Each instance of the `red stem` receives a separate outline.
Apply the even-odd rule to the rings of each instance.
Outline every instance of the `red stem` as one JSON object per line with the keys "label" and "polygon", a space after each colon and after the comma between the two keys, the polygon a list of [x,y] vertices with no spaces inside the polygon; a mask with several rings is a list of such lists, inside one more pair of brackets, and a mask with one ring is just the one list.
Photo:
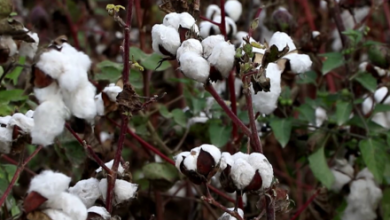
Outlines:
{"label": "red stem", "polygon": [[221,24],[219,23],[218,23],[207,18],[201,15],[200,14],[199,18],[205,21],[207,21],[215,25],[219,26]]}
{"label": "red stem", "polygon": [[317,30],[316,29],[313,17],[307,0],[301,0],[301,5],[302,3],[305,12],[307,23],[308,21],[311,31]]}
{"label": "red stem", "polygon": [[156,211],[156,219],[159,220],[163,220],[164,218],[163,214],[164,210],[162,209],[164,209],[163,202],[161,194],[161,192],[157,190],[154,190],[155,199]]}
{"label": "red stem", "polygon": [[24,168],[32,158],[34,158],[38,152],[42,149],[42,146],[38,146],[31,155],[27,158],[26,159],[21,166],[18,167],[10,183],[0,199],[0,207],[2,206],[6,199],[8,195],[11,191],[13,187],[16,183],[17,179],[18,179],[20,174]]}
{"label": "red stem", "polygon": [[[4,155],[1,155],[1,159],[2,158],[6,161],[13,165],[19,166],[18,165],[18,163],[14,160],[6,155],[2,154]],[[37,174],[28,168],[24,168],[24,170],[34,176]]]}
{"label": "red stem", "polygon": [[[117,176],[117,172],[122,155],[122,151],[123,147],[128,124],[128,117],[125,112],[121,112],[121,128],[117,145],[117,148],[112,169],[113,175],[108,175],[108,183],[106,201],[106,208],[108,212],[112,213],[112,203],[114,191],[115,184]],[[127,13],[126,21],[126,25],[124,29],[124,37],[123,64],[124,66],[122,74],[122,80],[124,85],[128,84],[130,69],[130,35],[131,23],[133,7],[133,0],[128,0]],[[138,1],[140,0],[135,0]]]}
{"label": "red stem", "polygon": [[390,9],[389,2],[386,0],[385,0],[383,4],[383,8],[387,23],[389,29],[390,31]]}
{"label": "red stem", "polygon": [[251,94],[250,95],[250,90],[248,89],[245,94],[248,111],[249,119],[251,131],[252,136],[250,141],[255,143],[252,145],[253,151],[256,152],[263,153],[262,145],[258,134],[257,131],[255,120],[256,120],[255,117],[253,110]]}
{"label": "red stem", "polygon": [[225,38],[225,40],[227,40],[226,25],[225,17],[226,15],[224,6],[225,4],[225,0],[220,0],[221,17],[221,23],[219,25],[219,29],[220,29],[222,34]]}
{"label": "red stem", "polygon": [[301,213],[305,210],[316,197],[319,194],[320,190],[318,189],[315,194],[312,195],[309,199],[303,206],[299,208],[297,212],[290,220],[294,220],[298,218]]}
{"label": "red stem", "polygon": [[218,189],[209,184],[208,185],[207,184],[208,188],[214,192],[228,201],[234,203],[235,201],[235,200],[228,196],[224,193]]}
{"label": "red stem", "polygon": [[[235,75],[234,71],[231,71],[228,78],[228,84],[230,95],[231,108],[233,113],[233,114],[237,115],[237,104],[235,90]],[[236,124],[233,124],[232,134],[233,140],[234,143],[238,138],[238,129]]]}

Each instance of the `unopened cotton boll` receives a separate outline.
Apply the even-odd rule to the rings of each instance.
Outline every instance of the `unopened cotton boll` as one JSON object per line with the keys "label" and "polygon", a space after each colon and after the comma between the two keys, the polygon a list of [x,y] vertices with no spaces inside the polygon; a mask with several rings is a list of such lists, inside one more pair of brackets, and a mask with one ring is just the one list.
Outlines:
{"label": "unopened cotton boll", "polygon": [[260,153],[252,153],[249,155],[248,162],[254,169],[258,171],[262,179],[262,188],[269,188],[271,185],[274,177],[273,170],[272,166],[264,155]]}
{"label": "unopened cotton boll", "polygon": [[29,188],[27,192],[29,193],[34,191],[38,193],[42,196],[48,199],[50,199],[54,198],[60,193],[65,191],[68,187],[71,180],[71,178],[61,173],[50,171],[52,170],[46,170],[41,172],[41,173],[37,175],[31,180]]}
{"label": "unopened cotton boll", "polygon": [[[117,172],[120,174],[123,174],[124,173],[124,169],[122,165],[119,163]],[[115,160],[112,160],[106,163],[105,164],[105,165],[107,168],[112,169],[112,168],[114,161]],[[103,170],[102,167],[99,167],[95,172],[97,173],[102,171]]]}
{"label": "unopened cotton boll", "polygon": [[266,70],[266,75],[270,80],[270,91],[268,92],[260,91],[256,94],[255,95],[253,89],[251,86],[253,105],[254,110],[263,114],[269,114],[273,112],[276,108],[277,106],[277,102],[281,92],[281,76],[282,70],[280,70],[277,64],[273,63],[269,63]]}
{"label": "unopened cotton boll", "polygon": [[225,41],[223,36],[221,35],[213,35],[206,38],[202,41],[203,52],[203,56],[206,58],[208,58],[211,54],[215,46],[220,43]]}
{"label": "unopened cotton boll", "polygon": [[176,57],[179,62],[180,56],[186,52],[193,52],[198,54],[202,57],[203,49],[202,45],[200,41],[195,39],[190,39],[183,41],[180,47],[178,48]]}
{"label": "unopened cotton boll", "polygon": [[36,42],[31,42],[31,43],[23,41],[21,43],[19,50],[19,55],[21,56],[25,56],[32,60],[34,57],[38,49],[39,42],[39,38],[37,33],[28,32],[27,35],[28,35]]}
{"label": "unopened cotton boll", "polygon": [[78,181],[74,186],[69,188],[69,193],[70,193],[79,197],[86,207],[88,208],[94,205],[95,201],[100,197],[99,182],[97,179],[93,178],[89,178],[89,179]]}
{"label": "unopened cotton boll", "polygon": [[109,220],[111,218],[111,214],[104,208],[106,207],[98,206],[94,206],[90,207],[87,211],[89,213],[93,213],[97,214],[103,218],[105,220]]}
{"label": "unopened cotton boll", "polygon": [[[138,188],[138,184],[135,184],[119,179],[115,181],[114,196],[115,194],[114,200],[114,204],[118,204],[129,200],[132,198],[134,198]],[[105,178],[99,182],[99,189],[103,197],[103,200],[106,201],[107,183],[107,179]]]}
{"label": "unopened cotton boll", "polygon": [[230,175],[235,185],[238,189],[242,190],[251,183],[256,171],[255,170],[247,161],[241,158],[237,158],[239,159],[235,160],[233,166],[232,166]]}
{"label": "unopened cotton boll", "polygon": [[104,88],[103,91],[103,92],[107,94],[109,98],[112,102],[116,102],[116,99],[119,93],[120,93],[124,90],[121,87],[117,86],[114,84],[110,84],[110,85]]}
{"label": "unopened cotton boll", "polygon": [[166,26],[159,24],[157,24],[153,26],[152,31],[152,47],[154,51],[155,52],[164,56],[166,56],[175,57],[177,49],[179,48],[180,44],[181,43],[179,34],[176,29],[172,27]]}
{"label": "unopened cotton boll", "polygon": [[34,119],[31,118],[26,116],[23,114],[19,113],[15,113],[12,117],[10,121],[9,120],[9,125],[13,127],[14,126],[16,125],[17,126],[21,129],[23,133],[30,133],[34,126]]}
{"label": "unopened cotton boll", "polygon": [[199,54],[192,52],[186,52],[180,56],[179,63],[181,72],[187,77],[201,83],[206,83],[208,79],[209,75],[210,67],[209,63],[201,56]]}
{"label": "unopened cotton boll", "polygon": [[66,107],[61,99],[55,99],[51,100],[45,101],[39,105],[36,109],[34,113],[34,126],[31,132],[32,143],[41,145],[46,146],[51,144],[54,142],[54,138],[62,133],[64,128],[65,121],[70,115],[69,109]]}
{"label": "unopened cotton boll", "polygon": [[233,67],[235,58],[235,50],[234,45],[231,44],[227,42],[220,42],[220,43],[216,45],[213,49],[211,54],[208,58],[209,63],[217,69],[221,74],[225,79],[229,76],[230,72]]}
{"label": "unopened cotton boll", "polygon": [[228,16],[233,19],[234,22],[238,21],[242,13],[242,6],[241,2],[240,2],[236,0],[228,0],[227,2],[226,0],[224,7],[225,7],[225,11]]}
{"label": "unopened cotton boll", "polygon": [[[220,220],[236,220],[238,219],[234,217],[229,214],[230,213],[225,212],[222,216],[217,219]],[[244,213],[242,209],[238,208],[237,211],[237,212],[241,218],[244,218]],[[233,211],[234,211],[234,207],[230,208],[228,208],[228,210]]]}
{"label": "unopened cotton boll", "polygon": [[86,220],[87,216],[87,209],[81,200],[76,196],[66,192],[62,192],[51,198],[44,203],[43,202],[42,208],[51,209],[55,209],[60,210],[74,220]]}
{"label": "unopened cotton boll", "polygon": [[221,14],[221,10],[219,6],[214,4],[211,4],[207,7],[206,12],[206,16],[205,14],[206,18],[213,20],[214,16],[219,15]]}
{"label": "unopened cotton boll", "polygon": [[53,209],[46,209],[41,211],[53,220],[73,220],[72,218],[63,212],[59,210]]}
{"label": "unopened cotton boll", "polygon": [[279,49],[277,50],[281,51],[287,46],[289,47],[289,51],[292,51],[296,49],[296,47],[293,41],[290,36],[283,32],[275,32],[272,36],[269,42],[270,47],[271,46],[274,45]]}

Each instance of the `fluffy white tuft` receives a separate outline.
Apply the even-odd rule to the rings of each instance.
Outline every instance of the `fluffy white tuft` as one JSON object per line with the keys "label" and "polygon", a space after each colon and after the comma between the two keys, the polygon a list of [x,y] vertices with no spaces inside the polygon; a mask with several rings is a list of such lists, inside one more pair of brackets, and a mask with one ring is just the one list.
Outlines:
{"label": "fluffy white tuft", "polygon": [[94,99],[96,108],[97,115],[102,116],[104,115],[105,111],[104,103],[102,98],[102,94],[100,93],[97,95],[96,95]]}
{"label": "fluffy white tuft", "polygon": [[233,182],[237,188],[242,190],[243,189],[250,184],[254,176],[256,171],[255,170],[247,161],[241,158],[238,158],[234,163],[231,169],[231,171],[230,175],[233,181]]}
{"label": "fluffy white tuft", "polygon": [[[115,183],[115,187],[114,192],[115,196],[114,197],[114,204],[118,204],[126,201],[134,197],[136,193],[138,188],[138,184],[134,184],[123,180],[118,179]],[[100,181],[99,185],[99,189],[103,197],[104,202],[106,200],[107,184],[107,179],[105,178]]]}
{"label": "fluffy white tuft", "polygon": [[[123,166],[119,163],[118,170],[116,171],[120,174],[123,174],[124,173],[124,169]],[[107,166],[107,168],[112,169],[112,168],[114,161],[115,160],[112,160],[104,164]],[[102,167],[99,167],[95,172],[97,173],[102,171]]]}
{"label": "fluffy white tuft", "polygon": [[6,116],[4,117],[0,117],[0,153],[8,154],[11,150],[12,139],[12,135],[13,131],[12,127],[8,125],[9,121],[13,118],[10,116]]}
{"label": "fluffy white tuft", "polygon": [[48,86],[43,88],[34,88],[34,94],[35,96],[39,101],[41,103],[45,101],[52,100],[57,100],[57,99],[61,100],[62,98],[60,89],[57,83],[55,81]]}
{"label": "fluffy white tuft", "polygon": [[69,188],[69,193],[78,196],[85,205],[88,208],[94,205],[95,201],[100,197],[99,185],[99,181],[97,179],[93,178],[89,178],[89,179],[78,181],[74,186]]}
{"label": "fluffy white tuft", "polygon": [[213,66],[221,73],[223,77],[227,78],[228,77],[230,72],[233,67],[235,58],[235,50],[234,45],[231,44],[227,42],[219,42],[213,49],[211,54],[208,58],[209,63]]}
{"label": "fluffy white tuft", "polygon": [[190,152],[186,151],[184,152],[182,152],[177,155],[174,157],[175,163],[176,168],[180,171],[180,164],[182,163],[183,159],[189,156],[190,154]]}
{"label": "fluffy white tuft", "polygon": [[181,42],[179,34],[176,29],[172,27],[168,27],[160,24],[157,24],[153,26],[152,31],[152,47],[154,51],[155,52],[160,54],[164,56],[168,56],[167,55],[162,53],[164,52],[160,51],[159,46],[163,47],[166,51],[168,51],[171,55],[176,56],[176,52],[179,47]]}
{"label": "fluffy white tuft", "polygon": [[59,78],[61,74],[63,74],[67,65],[75,65],[71,63],[70,63],[69,59],[66,57],[60,52],[54,49],[52,49],[46,52],[45,52],[40,55],[39,60],[36,64],[36,67],[43,71],[46,74],[50,76],[55,79]]}
{"label": "fluffy white tuft", "polygon": [[[225,212],[222,216],[217,219],[220,220],[236,220],[238,219],[234,217],[229,214],[230,213]],[[242,209],[238,208],[237,211],[240,217],[241,216],[243,219],[244,217],[244,213]],[[228,208],[228,210],[233,211],[234,211],[234,207],[230,208]]]}
{"label": "fluffy white tuft", "polygon": [[201,56],[196,53],[192,52],[186,52],[180,56],[179,63],[181,72],[187,77],[201,83],[205,83],[208,80],[210,67],[209,63]]}
{"label": "fluffy white tuft", "polygon": [[[237,32],[237,27],[234,21],[234,20],[229,17],[227,17],[226,15],[225,20],[226,33],[231,35],[234,36]],[[213,21],[219,23],[221,23],[222,16],[218,15],[214,17]],[[213,25],[213,29],[214,27],[217,33],[220,33],[219,27],[215,25]]]}
{"label": "fluffy white tuft", "polygon": [[271,46],[273,45],[277,46],[278,50],[281,51],[287,46],[289,47],[289,51],[292,51],[296,49],[296,47],[293,41],[290,36],[283,32],[275,32],[271,38],[269,42],[270,47]]}
{"label": "fluffy white tuft", "polygon": [[95,104],[95,95],[96,89],[93,85],[93,84],[88,81],[84,81],[86,82],[81,83],[80,87],[75,91],[70,92],[62,91],[62,93],[65,103],[72,113],[76,117],[92,121],[95,116],[96,116],[97,112],[97,110]]}
{"label": "fluffy white tuft", "polygon": [[12,117],[10,121],[9,120],[9,125],[12,126],[16,125],[20,128],[21,128],[24,133],[30,133],[34,126],[34,119],[31,118],[26,116],[23,114],[19,113],[15,113]]}
{"label": "fluffy white tuft", "polygon": [[202,57],[203,49],[202,45],[200,41],[195,39],[189,39],[184,41],[183,41],[180,47],[178,48],[176,57],[179,62],[179,60],[182,54],[183,54],[190,51],[198,54]]}
{"label": "fluffy white tuft", "polygon": [[266,70],[266,77],[270,78],[270,92],[259,91],[257,94],[254,94],[253,88],[251,86],[252,93],[252,97],[254,110],[259,112],[263,114],[269,114],[273,112],[276,108],[277,106],[277,102],[281,92],[281,76],[282,70],[280,70],[276,63],[269,63]]}
{"label": "fluffy white tuft", "polygon": [[37,175],[31,180],[29,188],[27,192],[29,193],[33,191],[37,192],[38,193],[49,200],[57,197],[59,193],[64,192],[68,187],[71,180],[71,178],[61,173],[50,171],[52,170],[46,170]]}
{"label": "fluffy white tuft", "polygon": [[317,107],[315,111],[316,121],[316,126],[319,127],[322,125],[325,120],[327,120],[327,115],[325,109],[324,109],[321,107]]}
{"label": "fluffy white tuft", "polygon": [[80,51],[77,51],[77,49],[67,43],[63,43],[61,51],[61,53],[65,54],[68,58],[72,60],[73,64],[74,65],[81,69],[82,71],[86,72],[90,69],[92,62],[89,57],[89,56],[84,53]]}
{"label": "fluffy white tuft", "polygon": [[[217,26],[207,21],[202,21],[199,26],[200,30],[199,34],[202,38],[206,38],[210,36],[210,34],[211,29],[213,28],[213,30],[219,34],[219,30]],[[211,35],[211,36],[215,36],[216,35]]]}
{"label": "fluffy white tuft", "polygon": [[273,179],[274,175],[273,174],[273,170],[272,166],[264,155],[260,153],[252,153],[249,155],[248,162],[254,169],[258,171],[262,179],[262,187],[264,188],[268,188],[271,186]]}
{"label": "fluffy white tuft", "polygon": [[180,22],[179,24],[182,28],[191,29],[195,23],[195,21],[194,17],[187,12],[184,12],[180,13]]}
{"label": "fluffy white tuft", "polygon": [[69,116],[69,111],[67,107],[66,107],[61,99],[55,99],[51,100],[45,101],[39,105],[36,109],[34,113],[34,126],[31,132],[32,142],[33,144],[37,144],[45,146],[52,144],[54,142],[54,138],[62,133],[64,128],[65,121]]}
{"label": "fluffy white tuft", "polygon": [[87,73],[77,66],[73,65],[69,65],[64,69],[64,73],[58,78],[59,87],[65,92],[70,93],[75,93],[77,89],[81,88],[88,80]]}
{"label": "fluffy white tuft", "polygon": [[333,174],[335,178],[335,180],[332,185],[331,189],[336,192],[339,192],[343,187],[343,186],[351,181],[351,177],[345,174],[333,169],[331,169],[331,171]]}
{"label": "fluffy white tuft", "polygon": [[380,88],[375,91],[374,96],[374,100],[375,98],[376,103],[381,103],[383,100],[383,104],[390,104],[390,96],[389,96],[385,99],[386,96],[388,92],[388,88],[383,86],[383,87]]}
{"label": "fluffy white tuft", "polygon": [[202,149],[202,150],[207,152],[213,157],[215,164],[218,164],[220,162],[221,156],[221,152],[219,148],[213,145],[208,144],[204,144],[199,147]]}
{"label": "fluffy white tuft", "polygon": [[111,217],[110,213],[104,208],[106,207],[98,206],[94,206],[90,207],[87,211],[89,213],[95,213],[99,215],[105,220],[109,220]]}
{"label": "fluffy white tuft", "polygon": [[237,152],[233,155],[232,156],[234,161],[240,158],[246,161],[248,161],[249,157],[249,154],[243,153],[239,151],[240,152]]}
{"label": "fluffy white tuft", "polygon": [[283,59],[285,59],[289,60],[290,66],[292,71],[296,73],[303,73],[309,71],[311,67],[312,63],[312,62],[309,56],[305,54],[302,54],[293,53],[283,56]]}
{"label": "fluffy white tuft", "polygon": [[66,192],[59,192],[55,197],[51,198],[44,203],[43,202],[42,208],[51,209],[55,209],[60,210],[74,220],[86,220],[87,216],[87,209],[81,200],[76,196]]}
{"label": "fluffy white tuft", "polygon": [[30,33],[26,33],[36,42],[29,43],[24,41],[22,41],[19,49],[19,55],[21,56],[25,56],[32,60],[34,57],[38,49],[39,42],[39,38],[37,34],[38,33],[36,33],[28,32]]}
{"label": "fluffy white tuft", "polygon": [[233,158],[231,154],[227,152],[223,152],[221,156],[220,167],[221,170],[224,170],[228,165],[232,166],[234,163],[234,162]]}
{"label": "fluffy white tuft", "polygon": [[104,88],[103,91],[103,92],[107,94],[109,98],[112,102],[116,102],[116,97],[119,96],[117,95],[123,91],[123,89],[121,87],[117,86],[114,84],[110,84],[110,85]]}
{"label": "fluffy white tuft", "polygon": [[72,220],[72,218],[71,217],[67,215],[63,212],[59,210],[53,209],[46,209],[41,211],[53,220]]}
{"label": "fluffy white tuft", "polygon": [[14,40],[13,40],[11,36],[7,36],[3,35],[4,36],[0,36],[0,45],[4,48],[8,48],[9,50],[9,57],[16,55],[18,53],[18,49],[16,44]]}
{"label": "fluffy white tuft", "polygon": [[235,22],[238,21],[242,13],[242,6],[241,2],[240,2],[236,0],[228,0],[227,2],[226,0],[224,7],[225,7],[225,11],[229,17],[233,19]]}
{"label": "fluffy white tuft", "polygon": [[223,36],[221,35],[214,35],[207,37],[202,41],[203,51],[203,56],[206,58],[208,58],[211,54],[215,46],[221,42],[223,42],[225,41]]}
{"label": "fluffy white tuft", "polygon": [[214,4],[210,4],[207,8],[206,11],[206,18],[211,19],[213,19],[214,16],[219,15],[221,14],[221,10],[219,6]]}
{"label": "fluffy white tuft", "polygon": [[28,110],[25,114],[26,117],[33,118],[34,115],[34,111],[32,110]]}
{"label": "fluffy white tuft", "polygon": [[163,25],[174,28],[176,30],[178,30],[180,23],[180,14],[179,14],[175,12],[171,12],[173,13],[166,14],[164,17],[163,21]]}

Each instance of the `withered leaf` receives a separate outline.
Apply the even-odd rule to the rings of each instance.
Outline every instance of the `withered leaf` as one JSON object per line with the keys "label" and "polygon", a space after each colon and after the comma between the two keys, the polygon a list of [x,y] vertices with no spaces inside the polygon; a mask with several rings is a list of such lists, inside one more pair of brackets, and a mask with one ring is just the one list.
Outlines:
{"label": "withered leaf", "polygon": [[109,97],[106,93],[103,92],[101,93],[102,97],[102,101],[103,99],[105,113],[104,114],[106,115],[111,112],[116,111],[118,108],[118,104],[116,102],[112,102]]}
{"label": "withered leaf", "polygon": [[258,91],[260,91],[269,92],[270,90],[271,85],[270,84],[270,79],[266,77],[266,72],[262,65],[262,67],[258,70],[260,71],[255,75],[253,75],[251,80],[253,88],[255,92],[256,95]]}
{"label": "withered leaf", "polygon": [[31,192],[30,192],[24,200],[23,207],[24,211],[27,213],[29,213],[35,210],[41,206],[46,200],[47,202],[47,198],[44,197],[40,194],[37,192],[33,191]]}
{"label": "withered leaf", "polygon": [[262,65],[265,69],[267,67],[268,63],[277,61],[279,59],[285,55],[289,52],[289,48],[286,44],[286,48],[285,46],[282,51],[279,51],[277,46],[275,45],[273,45],[267,49],[264,54],[262,61]]}
{"label": "withered leaf", "polygon": [[27,219],[30,220],[52,220],[51,218],[44,213],[40,211],[35,211],[33,212],[32,212],[27,215]]}
{"label": "withered leaf", "polygon": [[139,98],[134,89],[130,84],[125,84],[122,92],[117,96],[117,100],[118,104],[124,112],[132,112],[130,113],[136,112],[142,109],[143,106],[139,99]]}

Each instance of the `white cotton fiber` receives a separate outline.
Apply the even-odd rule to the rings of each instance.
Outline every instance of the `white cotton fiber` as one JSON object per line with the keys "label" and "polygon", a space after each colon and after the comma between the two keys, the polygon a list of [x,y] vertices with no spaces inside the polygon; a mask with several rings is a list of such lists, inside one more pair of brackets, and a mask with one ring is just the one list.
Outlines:
{"label": "white cotton fiber", "polygon": [[38,106],[35,111],[34,116],[34,126],[31,132],[32,142],[31,143],[46,146],[54,143],[54,138],[62,133],[64,128],[65,121],[69,116],[69,109],[66,107],[61,99],[56,99],[45,101]]}
{"label": "white cotton fiber", "polygon": [[187,77],[201,83],[206,83],[209,77],[210,66],[208,62],[202,57],[198,54],[193,52],[187,52],[183,54],[182,54],[179,60],[180,68],[181,72]]}
{"label": "white cotton fiber", "polygon": [[273,172],[273,168],[272,166],[264,155],[260,153],[252,153],[249,155],[248,162],[256,171],[257,169],[262,179],[262,187],[264,188],[268,188],[271,186],[273,179],[274,175]]}
{"label": "white cotton fiber", "polygon": [[65,54],[68,57],[73,61],[73,65],[77,66],[79,68],[85,72],[86,72],[90,69],[92,62],[88,55],[87,56],[84,52],[78,51],[74,48],[74,47],[67,43],[63,43],[61,53]]}
{"label": "white cotton fiber", "polygon": [[213,145],[208,144],[204,144],[199,147],[202,149],[202,150],[207,152],[213,157],[215,164],[218,164],[220,162],[221,156],[221,152],[219,148]]}
{"label": "white cotton fiber", "polygon": [[57,83],[56,82],[52,82],[49,86],[42,88],[34,88],[34,94],[35,96],[38,100],[41,103],[48,100],[53,100],[62,99],[61,92]]}
{"label": "white cotton fiber", "polygon": [[[123,174],[124,173],[124,169],[122,165],[119,163],[117,172],[120,174]],[[112,169],[112,168],[114,161],[115,160],[112,160],[106,163],[105,164],[105,165],[107,168]],[[99,167],[95,172],[97,173],[102,171],[103,170],[102,167]]]}
{"label": "white cotton fiber", "polygon": [[173,13],[166,14],[164,17],[163,21],[163,25],[174,28],[176,30],[178,30],[180,22],[180,14],[179,14],[175,12],[171,12]]}
{"label": "white cotton fiber", "polygon": [[179,60],[181,55],[185,53],[186,52],[190,51],[198,54],[201,56],[202,56],[203,50],[202,45],[200,41],[195,39],[190,39],[183,41],[180,47],[178,48],[176,57],[179,62]]}
{"label": "white cotton fiber", "polygon": [[64,213],[74,220],[86,220],[87,216],[87,209],[81,200],[76,196],[66,192],[60,192],[54,197],[48,200],[44,203],[42,204],[42,208],[50,209],[54,209],[62,211]]}
{"label": "white cotton fiber", "polygon": [[8,125],[8,123],[11,119],[10,115],[5,117],[0,117],[0,153],[8,154],[11,151],[12,139],[13,130],[11,126]]}
{"label": "white cotton fiber", "polygon": [[82,82],[78,89],[74,91],[70,92],[62,91],[63,98],[66,105],[70,110],[74,116],[91,121],[93,120],[97,113],[96,105],[95,104],[95,95],[96,89],[93,84],[88,81],[84,82]]}
{"label": "white cotton fiber", "polygon": [[97,95],[96,95],[94,99],[96,108],[97,115],[102,116],[104,116],[105,112],[104,101],[103,103],[102,94],[100,93]]}
{"label": "white cotton fiber", "polygon": [[351,181],[351,177],[345,174],[333,169],[331,169],[331,171],[333,174],[335,178],[335,180],[332,185],[331,189],[335,192],[339,192],[344,186],[346,184],[350,182]]}
{"label": "white cotton fiber", "polygon": [[293,41],[290,36],[283,32],[275,32],[272,36],[269,42],[269,46],[275,45],[276,47],[277,45],[278,50],[281,51],[287,46],[289,47],[289,51],[292,51],[296,49],[296,47]]}
{"label": "white cotton fiber", "polygon": [[285,59],[289,60],[290,66],[292,71],[296,73],[303,73],[309,71],[311,67],[312,63],[312,62],[309,56],[305,54],[302,54],[293,53],[283,56],[283,59]]}
{"label": "white cotton fiber", "polygon": [[180,164],[182,163],[183,159],[189,156],[190,154],[190,152],[186,151],[184,152],[182,152],[177,155],[174,157],[175,163],[176,168],[180,171]]}
{"label": "white cotton fiber", "polygon": [[179,19],[180,23],[178,24],[183,28],[188,29],[190,30],[193,26],[194,24],[195,26],[195,21],[194,17],[187,12],[183,12],[179,14],[180,18],[179,17],[180,21]]}
{"label": "white cotton fiber", "polygon": [[[217,219],[220,220],[236,220],[238,219],[234,217],[229,214],[230,213],[225,212],[222,216]],[[241,216],[243,219],[244,217],[244,213],[242,209],[238,208],[237,211],[240,217]],[[231,211],[234,211],[234,207],[230,208],[227,208]]]}
{"label": "white cotton fiber", "polygon": [[41,211],[44,213],[53,220],[74,220],[69,216],[67,215],[63,212],[59,210],[53,209],[46,209]]}
{"label": "white cotton fiber", "polygon": [[84,85],[88,80],[87,73],[77,66],[73,65],[68,65],[64,70],[64,72],[58,79],[59,86],[63,92],[73,93]]}
{"label": "white cotton fiber", "polygon": [[281,92],[281,76],[282,70],[280,70],[277,64],[273,63],[269,63],[266,70],[266,77],[270,79],[270,83],[271,87],[269,92],[259,91],[256,95],[254,92],[252,87],[251,85],[252,97],[253,105],[255,112],[259,112],[263,114],[269,114],[273,112],[276,108],[277,106],[277,102]]}
{"label": "white cotton fiber", "polygon": [[243,153],[239,151],[232,155],[232,157],[234,161],[240,158],[246,161],[248,161],[249,157],[249,154]]}
{"label": "white cotton fiber", "polygon": [[231,167],[234,163],[234,162],[233,158],[231,154],[227,152],[223,152],[221,156],[220,165],[220,169],[222,170],[226,169],[226,168],[229,164]]}
{"label": "white cotton fiber", "polygon": [[109,220],[111,217],[110,213],[104,208],[106,207],[98,206],[94,206],[90,207],[87,211],[89,213],[95,213],[99,215],[105,220]]}
{"label": "white cotton fiber", "polygon": [[203,51],[203,56],[206,58],[208,58],[211,54],[215,46],[219,44],[220,42],[224,42],[225,41],[223,36],[221,35],[213,35],[206,38],[202,41]]}
{"label": "white cotton fiber", "polygon": [[50,76],[54,79],[58,79],[63,72],[64,72],[66,64],[67,65],[72,65],[74,64],[70,63],[68,58],[64,56],[61,52],[54,49],[52,49],[46,52],[45,52],[40,55],[39,60],[36,64],[36,68],[38,68],[46,74]]}
{"label": "white cotton fiber", "polygon": [[110,85],[104,88],[103,91],[103,92],[107,94],[110,100],[110,101],[115,102],[116,102],[116,99],[119,93],[120,93],[124,90],[122,88],[113,84],[110,84]]}
{"label": "white cotton fiber", "polygon": [[[181,43],[179,34],[176,29],[159,24],[157,24],[153,26],[152,31],[152,47],[154,51],[155,52],[160,54],[164,56],[171,56],[169,55],[175,56],[176,52],[179,47]],[[164,51],[160,51],[160,50],[159,46],[165,49],[169,54],[164,54]]]}
{"label": "white cotton fiber", "polygon": [[18,53],[18,49],[16,44],[14,40],[13,40],[11,36],[10,36],[2,35],[4,36],[0,36],[0,45],[4,48],[8,48],[9,50],[9,57],[11,57],[17,54]]}
{"label": "white cotton fiber", "polygon": [[74,186],[69,188],[69,193],[74,194],[72,195],[78,196],[85,205],[88,208],[94,205],[95,202],[101,195],[99,188],[99,182],[97,179],[93,178],[88,178],[90,179],[82,180],[78,181]]}
{"label": "white cotton fiber", "polygon": [[[199,35],[203,38],[207,38],[210,34],[211,29],[214,28],[212,29],[219,33],[219,30],[217,26],[207,21],[202,21],[199,26],[200,30]],[[212,35],[210,36],[214,36],[216,35]]]}
{"label": "white cotton fiber", "polygon": [[219,6],[214,4],[210,4],[207,8],[206,11],[206,18],[211,19],[213,19],[214,16],[219,15],[221,14],[221,10]]}
{"label": "white cotton fiber", "polygon": [[46,170],[41,172],[41,173],[37,175],[31,180],[29,188],[27,192],[29,193],[33,191],[37,192],[38,193],[49,200],[56,197],[57,196],[62,192],[69,188],[68,187],[71,180],[71,178],[61,173],[50,171],[52,170]]}
{"label": "white cotton fiber", "polygon": [[[124,202],[133,198],[137,195],[134,194],[136,193],[138,188],[138,184],[134,184],[120,179],[117,179],[115,183],[114,196],[114,204],[118,204]],[[99,182],[99,189],[103,197],[103,200],[106,201],[107,183],[107,179],[105,178]]]}
{"label": "white cotton fiber", "polygon": [[242,13],[242,6],[241,2],[240,2],[236,0],[228,0],[227,2],[226,0],[224,7],[225,7],[225,11],[229,17],[233,19],[234,22],[238,21]]}
{"label": "white cotton fiber", "polygon": [[37,34],[37,33],[28,32],[27,35],[28,35],[36,42],[31,42],[31,43],[23,41],[21,43],[19,50],[19,55],[21,56],[25,56],[32,60],[34,57],[38,49],[39,42],[39,38]]}
{"label": "white cotton fiber", "polygon": [[317,107],[315,111],[316,121],[316,126],[319,127],[322,125],[325,120],[327,120],[327,115],[325,109],[324,109],[321,107]]}
{"label": "white cotton fiber", "polygon": [[231,171],[230,175],[233,181],[233,182],[237,188],[242,190],[243,189],[250,184],[255,174],[255,169],[245,160],[241,158],[238,158],[234,163],[231,169]]}
{"label": "white cotton fiber", "polygon": [[25,133],[30,133],[34,126],[34,121],[32,118],[28,117],[23,114],[19,113],[15,113],[12,117],[10,121],[9,120],[9,125],[12,126],[16,125]]}
{"label": "white cotton fiber", "polygon": [[208,58],[207,60],[209,61],[210,65],[215,67],[222,75],[225,79],[226,78],[230,75],[229,74],[233,67],[235,58],[235,50],[234,45],[231,44],[227,42],[219,42],[213,49],[211,54]]}

